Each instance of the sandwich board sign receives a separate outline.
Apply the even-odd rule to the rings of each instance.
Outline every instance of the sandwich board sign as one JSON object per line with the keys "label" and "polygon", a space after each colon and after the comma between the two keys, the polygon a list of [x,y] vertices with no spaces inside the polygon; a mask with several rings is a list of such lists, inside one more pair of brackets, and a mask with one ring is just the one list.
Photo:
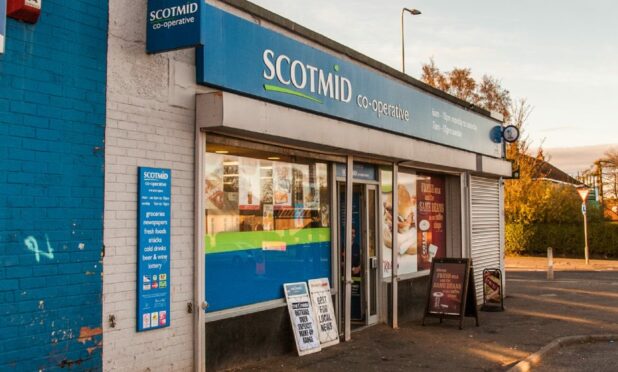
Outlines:
{"label": "sandwich board sign", "polygon": [[474,276],[471,259],[445,258],[433,259],[430,274],[430,280],[425,311],[423,318],[422,324],[425,325],[425,318],[430,317],[439,318],[441,324],[443,319],[454,319],[459,320],[459,328],[463,329],[464,317],[474,317],[476,320],[476,326],[479,326],[479,320],[476,299],[476,293],[474,281]]}
{"label": "sandwich board sign", "polygon": [[291,322],[296,343],[298,355],[301,356],[321,351],[321,346],[315,321],[313,316],[314,314],[306,282],[298,282],[296,283],[284,283],[284,290]]}
{"label": "sandwich board sign", "polygon": [[322,278],[309,280],[309,288],[313,307],[315,311],[317,325],[320,343],[322,347],[326,347],[338,344],[339,342],[339,334],[336,322],[328,278]]}

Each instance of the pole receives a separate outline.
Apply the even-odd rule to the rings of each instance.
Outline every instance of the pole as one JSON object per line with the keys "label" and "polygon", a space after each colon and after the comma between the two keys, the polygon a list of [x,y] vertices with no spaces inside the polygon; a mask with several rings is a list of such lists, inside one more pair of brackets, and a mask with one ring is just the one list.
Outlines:
{"label": "pole", "polygon": [[587,221],[587,215],[585,209],[586,204],[587,203],[583,202],[582,207],[584,211],[583,215],[584,219],[584,224],[585,244],[585,264],[588,265],[589,263],[589,249],[588,240]]}
{"label": "pole", "polygon": [[392,186],[392,214],[393,218],[392,229],[392,256],[391,260],[392,264],[391,272],[392,276],[391,282],[392,296],[392,328],[395,329],[399,328],[398,323],[398,263],[399,260],[398,256],[398,230],[397,225],[395,222],[398,215],[398,163],[393,163]]}
{"label": "pole", "polygon": [[405,73],[405,52],[404,33],[404,17],[405,9],[406,8],[402,9],[401,18],[401,40],[402,60],[402,72]]}
{"label": "pole", "polygon": [[351,341],[351,291],[352,279],[351,275],[352,245],[352,226],[353,190],[353,167],[354,161],[352,156],[347,156],[346,183],[346,214],[345,219],[346,223],[345,230],[345,288],[344,311],[345,316],[344,333],[344,341]]}
{"label": "pole", "polygon": [[553,251],[552,247],[548,247],[547,250],[548,265],[547,274],[547,279],[549,280],[553,280],[554,278],[554,274]]}

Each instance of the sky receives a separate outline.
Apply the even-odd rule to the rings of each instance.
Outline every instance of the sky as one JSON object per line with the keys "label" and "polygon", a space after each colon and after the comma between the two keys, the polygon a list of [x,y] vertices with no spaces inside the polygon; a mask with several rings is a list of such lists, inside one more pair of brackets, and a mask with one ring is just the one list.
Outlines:
{"label": "sky", "polygon": [[614,19],[618,13],[618,0],[558,1],[423,0],[406,1],[394,0],[377,1],[373,0],[251,0],[257,4],[397,69],[401,69],[401,45],[400,16],[402,7],[417,8],[423,13],[417,16],[405,15],[406,73],[420,79],[422,65],[432,58],[440,69],[448,71],[454,67],[470,67],[474,78],[480,78],[484,73],[498,78],[514,99],[525,99],[534,108],[525,128],[534,148],[541,145],[547,149],[577,147],[592,148],[602,156],[601,145],[618,144],[618,117],[614,111],[618,106],[618,22]]}

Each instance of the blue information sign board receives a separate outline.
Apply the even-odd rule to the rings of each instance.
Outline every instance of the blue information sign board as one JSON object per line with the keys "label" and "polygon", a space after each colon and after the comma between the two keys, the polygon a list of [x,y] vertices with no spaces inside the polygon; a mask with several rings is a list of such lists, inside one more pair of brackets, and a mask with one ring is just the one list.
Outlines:
{"label": "blue information sign board", "polygon": [[[354,163],[353,170],[353,178],[359,180],[366,180],[377,181],[377,176],[376,167],[370,164]],[[336,174],[337,178],[346,178],[347,166],[348,165],[339,163],[336,166]]]}
{"label": "blue information sign board", "polygon": [[201,33],[202,11],[202,1],[198,0],[148,0],[147,23],[147,41],[146,49],[148,53],[156,53],[185,48],[194,47],[202,44]]}
{"label": "blue information sign board", "polygon": [[167,327],[170,325],[170,223],[171,201],[171,171],[166,169],[139,167],[138,214],[138,239],[137,316],[137,330],[141,331]]}

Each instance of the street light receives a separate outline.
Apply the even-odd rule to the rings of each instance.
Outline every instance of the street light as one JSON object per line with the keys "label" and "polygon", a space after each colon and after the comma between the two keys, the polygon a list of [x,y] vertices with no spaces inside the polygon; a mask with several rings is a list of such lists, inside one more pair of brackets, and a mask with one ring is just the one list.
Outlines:
{"label": "street light", "polygon": [[587,219],[586,202],[590,189],[585,185],[583,185],[576,188],[582,200],[582,212],[584,220],[584,227],[585,249],[585,264],[588,265],[589,263],[589,249],[588,242]]}
{"label": "street light", "polygon": [[405,53],[404,34],[404,13],[407,12],[414,16],[422,14],[419,10],[415,9],[404,8],[402,9],[401,18],[401,31],[402,53],[402,72],[405,73]]}

